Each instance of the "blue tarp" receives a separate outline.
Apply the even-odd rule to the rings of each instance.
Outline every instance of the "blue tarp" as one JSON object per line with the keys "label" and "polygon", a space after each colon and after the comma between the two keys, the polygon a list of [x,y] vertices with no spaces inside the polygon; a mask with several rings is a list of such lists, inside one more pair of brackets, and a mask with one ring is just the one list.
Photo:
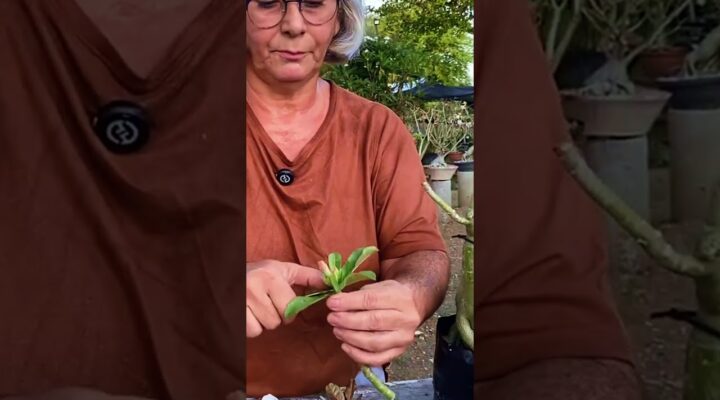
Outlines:
{"label": "blue tarp", "polygon": [[441,85],[426,85],[428,86],[421,85],[405,91],[405,93],[414,94],[425,100],[449,100],[464,101],[470,104],[474,103],[474,89],[472,86],[460,87],[453,87]]}

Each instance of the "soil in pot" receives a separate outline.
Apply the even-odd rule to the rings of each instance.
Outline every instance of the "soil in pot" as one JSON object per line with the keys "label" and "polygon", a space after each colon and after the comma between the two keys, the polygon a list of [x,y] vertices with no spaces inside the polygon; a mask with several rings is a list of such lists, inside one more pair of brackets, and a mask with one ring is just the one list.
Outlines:
{"label": "soil in pot", "polygon": [[453,343],[448,343],[446,339],[455,320],[455,315],[438,318],[436,336],[436,344],[434,357],[433,374],[434,400],[467,400],[473,398],[474,360],[474,353],[464,346],[459,336]]}

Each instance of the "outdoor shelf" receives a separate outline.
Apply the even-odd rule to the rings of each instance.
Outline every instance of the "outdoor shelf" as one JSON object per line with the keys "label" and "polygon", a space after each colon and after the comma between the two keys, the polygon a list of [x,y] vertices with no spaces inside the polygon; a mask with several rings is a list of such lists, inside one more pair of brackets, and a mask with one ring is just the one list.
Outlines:
{"label": "outdoor shelf", "polygon": [[[406,399],[421,400],[433,398],[433,388],[432,379],[423,379],[419,380],[415,380],[392,382],[387,384],[396,394],[398,399]],[[383,396],[371,387],[359,389],[355,392],[354,400],[384,400]],[[327,400],[324,396],[317,395],[311,396],[295,398],[281,398],[281,400]],[[248,398],[248,400],[258,400],[260,399]]]}

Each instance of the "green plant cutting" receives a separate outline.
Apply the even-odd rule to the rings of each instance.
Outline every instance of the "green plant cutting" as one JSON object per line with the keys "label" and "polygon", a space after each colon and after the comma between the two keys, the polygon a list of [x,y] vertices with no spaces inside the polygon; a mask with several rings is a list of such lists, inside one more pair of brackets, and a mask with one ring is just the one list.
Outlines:
{"label": "green plant cutting", "polygon": [[[374,281],[377,279],[375,273],[371,271],[356,271],[362,263],[379,250],[374,245],[355,249],[344,264],[340,253],[334,252],[329,255],[327,264],[323,260],[320,264],[324,282],[329,289],[302,296],[295,297],[287,306],[284,313],[286,319],[292,318],[304,310],[334,294],[341,293],[346,287],[362,281],[370,280]],[[363,374],[372,384],[379,393],[389,400],[394,400],[397,395],[377,377],[368,366],[362,365],[361,369]]]}

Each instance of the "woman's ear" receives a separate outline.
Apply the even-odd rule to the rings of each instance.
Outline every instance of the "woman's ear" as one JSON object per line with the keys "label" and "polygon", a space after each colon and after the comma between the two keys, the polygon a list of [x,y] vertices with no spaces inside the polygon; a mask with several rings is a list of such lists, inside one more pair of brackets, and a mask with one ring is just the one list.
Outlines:
{"label": "woman's ear", "polygon": [[342,23],[340,18],[336,18],[335,21],[334,27],[333,38],[337,37],[338,33],[340,32],[342,27]]}

